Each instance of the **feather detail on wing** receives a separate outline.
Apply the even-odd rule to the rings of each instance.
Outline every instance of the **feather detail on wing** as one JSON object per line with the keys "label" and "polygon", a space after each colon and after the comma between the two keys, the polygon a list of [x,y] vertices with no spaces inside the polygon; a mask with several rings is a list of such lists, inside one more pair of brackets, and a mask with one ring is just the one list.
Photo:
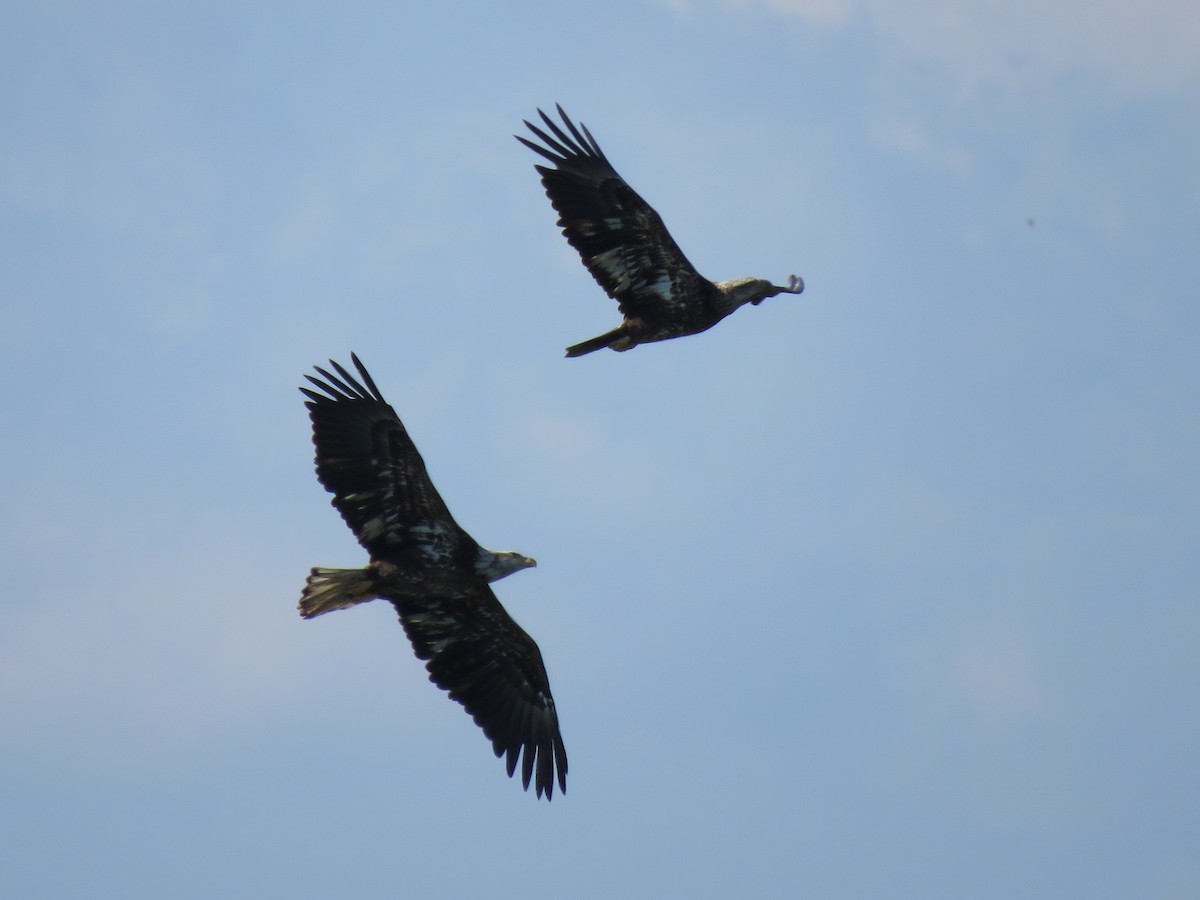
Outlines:
{"label": "feather detail on wing", "polygon": [[422,458],[393,408],[385,401],[363,364],[352,354],[361,382],[331,359],[335,374],[316,366],[323,379],[305,376],[322,394],[301,387],[312,422],[318,479],[334,497],[332,502],[372,559],[412,552],[428,563],[446,565],[461,552],[465,543],[474,549],[474,541],[457,525],[429,477]]}
{"label": "feather detail on wing", "polygon": [[525,124],[543,143],[545,147],[518,135],[516,139],[554,164],[555,168],[536,166],[551,203],[560,216],[558,223],[569,243],[578,251],[589,271],[609,296],[617,300],[625,317],[653,321],[664,319],[679,321],[705,312],[696,305],[702,303],[711,287],[697,272],[670,235],[657,212],[638,195],[612,167],[585,125],[576,126],[559,105],[557,109],[567,132],[539,108],[539,114],[551,134],[525,120]]}
{"label": "feather detail on wing", "polygon": [[506,612],[483,579],[474,579],[471,587],[450,598],[432,597],[425,599],[391,598],[418,658],[425,660],[430,679],[466,709],[493,744],[496,757],[506,757],[507,773],[512,776],[520,759],[522,783],[527,790],[532,776],[537,796],[553,797],[555,775],[561,792],[565,792],[567,759],[546,671],[537,644]]}

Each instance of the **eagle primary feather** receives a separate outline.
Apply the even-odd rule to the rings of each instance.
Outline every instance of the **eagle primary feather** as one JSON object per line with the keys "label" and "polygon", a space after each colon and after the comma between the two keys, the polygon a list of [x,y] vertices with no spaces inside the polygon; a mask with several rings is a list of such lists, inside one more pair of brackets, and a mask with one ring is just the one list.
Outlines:
{"label": "eagle primary feather", "polygon": [[515,135],[519,141],[555,165],[536,166],[547,194],[559,215],[558,226],[607,295],[618,301],[624,320],[620,326],[602,335],[567,348],[567,357],[579,356],[606,347],[623,352],[639,344],[699,333],[708,329],[746,303],[757,304],[780,293],[802,293],[804,281],[793,274],[785,288],[755,277],[713,282],[701,277],[670,235],[657,212],[631,188],[614,169],[585,125],[574,123],[558,105],[563,128],[539,108],[538,113],[549,132],[525,120],[525,124],[542,144]]}
{"label": "eagle primary feather", "polygon": [[302,388],[312,423],[318,479],[333,496],[332,502],[371,557],[364,569],[312,569],[298,607],[305,619],[381,597],[393,604],[417,657],[424,660],[431,680],[465,708],[492,742],[497,757],[504,756],[510,777],[520,761],[525,789],[533,779],[537,796],[552,799],[555,780],[565,793],[567,758],[543,661],[536,643],[505,611],[488,584],[536,562],[516,552],[485,550],[456,523],[430,479],[422,459],[398,416],[381,394],[362,362],[351,354],[361,381],[333,360],[333,372],[316,366],[319,377],[305,376],[318,390]]}

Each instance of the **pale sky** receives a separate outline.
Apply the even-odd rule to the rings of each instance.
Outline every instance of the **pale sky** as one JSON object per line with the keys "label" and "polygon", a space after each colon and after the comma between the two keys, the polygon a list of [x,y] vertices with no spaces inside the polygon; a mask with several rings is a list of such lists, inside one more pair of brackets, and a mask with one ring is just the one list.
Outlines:
{"label": "pale sky", "polygon": [[[0,722],[0,895],[16,897],[452,897],[1185,898],[1200,895],[1200,672],[1196,537],[1200,530],[1200,9],[1193,2],[999,2],[836,0],[626,0],[607,4],[7,3],[0,41],[0,286],[7,399],[0,437]],[[567,794],[546,805],[509,778],[468,716],[428,682],[389,606],[380,602],[304,622],[294,609],[309,566],[360,566],[366,559],[314,478],[302,375],[354,350],[405,421],[458,522],[489,548],[521,550],[540,564],[495,585],[500,600],[542,647],[571,760]],[[744,309],[703,336],[567,361],[562,348],[616,326],[619,315],[558,233],[529,151],[511,137],[556,101],[584,124],[708,278],[804,276],[807,291]]]}

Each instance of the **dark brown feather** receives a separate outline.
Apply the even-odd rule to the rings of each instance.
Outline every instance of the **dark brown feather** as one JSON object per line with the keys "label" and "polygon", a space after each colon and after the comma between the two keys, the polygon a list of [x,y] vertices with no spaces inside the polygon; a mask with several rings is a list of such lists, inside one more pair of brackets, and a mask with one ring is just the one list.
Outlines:
{"label": "dark brown feather", "polygon": [[304,376],[324,394],[302,388],[312,423],[318,479],[334,496],[332,502],[372,558],[401,561],[416,554],[429,558],[473,557],[479,546],[457,524],[431,481],[422,458],[393,408],[385,401],[357,356],[351,355],[366,387],[335,362],[330,362],[337,374],[315,367],[325,380]]}
{"label": "dark brown feather", "polygon": [[585,126],[576,126],[559,106],[558,110],[569,135],[541,110],[537,111],[551,134],[526,120],[525,125],[547,146],[543,147],[519,135],[517,139],[555,164],[555,168],[536,166],[548,196],[559,215],[558,225],[601,287],[618,302],[624,316],[650,323],[686,320],[706,315],[704,300],[712,285],[695,270],[669,233],[658,213],[617,173]]}
{"label": "dark brown feather", "polygon": [[509,776],[514,773],[519,755],[523,755],[522,784],[528,789],[533,772],[536,793],[551,798],[556,774],[560,790],[565,792],[567,758],[545,669],[538,646],[505,611],[486,582],[478,578],[474,590],[448,598],[392,599],[417,657],[425,660],[430,680],[449,693],[450,698],[460,702],[491,741],[497,757],[505,756]]}

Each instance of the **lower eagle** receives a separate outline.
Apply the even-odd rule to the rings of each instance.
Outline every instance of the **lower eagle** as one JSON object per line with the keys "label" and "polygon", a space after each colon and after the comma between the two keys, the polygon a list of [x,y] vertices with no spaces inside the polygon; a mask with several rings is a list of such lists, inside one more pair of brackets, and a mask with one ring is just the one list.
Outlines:
{"label": "lower eagle", "polygon": [[510,778],[520,762],[524,789],[533,779],[537,796],[552,799],[555,781],[565,794],[567,759],[545,667],[536,642],[506,613],[489,584],[537,562],[517,552],[485,550],[456,523],[430,479],[421,456],[395,411],[384,399],[362,362],[350,355],[361,381],[331,359],[332,372],[314,367],[321,378],[305,375],[318,391],[302,387],[313,428],[317,476],[371,560],[361,569],[312,568],[298,607],[305,619],[379,598],[392,603],[419,659],[425,660],[430,679],[463,706],[491,741],[497,757],[505,757]]}

